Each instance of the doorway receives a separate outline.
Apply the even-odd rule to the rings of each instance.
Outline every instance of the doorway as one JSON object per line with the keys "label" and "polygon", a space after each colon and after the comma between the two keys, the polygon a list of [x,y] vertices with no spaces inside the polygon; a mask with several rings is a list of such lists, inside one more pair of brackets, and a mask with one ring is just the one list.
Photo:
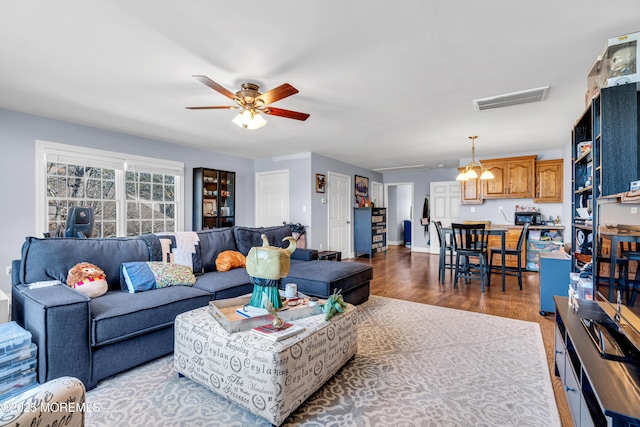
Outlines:
{"label": "doorway", "polygon": [[[413,182],[406,182],[404,183],[390,183],[384,185],[385,193],[384,199],[387,210],[387,239],[388,245],[402,245],[408,242],[413,242],[413,235],[415,227],[412,220],[415,216],[413,211],[414,191],[414,186]],[[405,229],[408,225],[412,230],[407,230],[408,237],[405,239]],[[410,243],[408,246],[414,247]]]}
{"label": "doorway", "polygon": [[329,171],[327,178],[327,188],[328,210],[329,215],[328,222],[328,250],[341,252],[342,259],[350,258],[351,238],[351,214],[352,210],[351,185],[351,178],[348,176]]}

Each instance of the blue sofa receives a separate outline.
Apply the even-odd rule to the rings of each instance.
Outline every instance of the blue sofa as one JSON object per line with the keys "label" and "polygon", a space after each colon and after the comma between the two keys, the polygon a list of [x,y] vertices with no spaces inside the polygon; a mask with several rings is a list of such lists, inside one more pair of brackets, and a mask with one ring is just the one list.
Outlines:
{"label": "blue sofa", "polygon": [[[197,232],[199,242],[198,257],[202,270],[194,286],[174,286],[136,293],[123,292],[121,285],[121,264],[128,262],[157,260],[150,242],[155,235],[126,238],[80,239],[44,239],[28,237],[23,245],[21,259],[13,261],[12,288],[12,319],[32,333],[32,340],[38,345],[38,381],[42,383],[63,376],[73,376],[82,380],[88,390],[94,388],[100,380],[172,352],[174,343],[174,318],[180,313],[208,305],[209,301],[249,294],[253,287],[244,268],[221,272],[216,271],[215,260],[223,250],[237,250],[246,256],[251,247],[262,245],[261,234],[266,234],[272,246],[286,246],[283,237],[292,235],[290,227],[252,228],[238,226]],[[340,288],[347,302],[358,305],[368,299],[372,268],[367,264],[317,260],[317,250],[298,249],[292,254],[290,272],[282,283],[297,283],[299,291],[312,296],[326,297]],[[65,285],[31,287],[36,282],[59,280],[64,283],[69,269],[84,260],[104,269],[109,288],[105,295],[92,299]]]}

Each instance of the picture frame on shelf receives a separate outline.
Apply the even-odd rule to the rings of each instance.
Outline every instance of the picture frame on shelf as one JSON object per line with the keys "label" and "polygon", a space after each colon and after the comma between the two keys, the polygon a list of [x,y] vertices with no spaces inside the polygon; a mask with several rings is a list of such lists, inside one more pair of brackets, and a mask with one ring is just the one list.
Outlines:
{"label": "picture frame on shelf", "polygon": [[203,201],[203,215],[206,216],[214,216],[215,214],[215,203],[213,202],[209,202],[205,201],[204,203]]}
{"label": "picture frame on shelf", "polygon": [[356,198],[360,198],[363,197],[366,199],[368,196],[369,183],[369,179],[366,177],[355,175],[355,194]]}
{"label": "picture frame on shelf", "polygon": [[316,174],[316,193],[325,193],[326,179],[325,175],[323,174]]}

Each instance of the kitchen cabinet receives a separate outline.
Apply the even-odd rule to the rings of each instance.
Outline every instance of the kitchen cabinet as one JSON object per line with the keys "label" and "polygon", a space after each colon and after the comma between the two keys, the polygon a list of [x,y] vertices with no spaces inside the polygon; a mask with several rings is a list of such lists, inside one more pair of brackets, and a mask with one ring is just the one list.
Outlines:
{"label": "kitchen cabinet", "polygon": [[[481,191],[481,186],[479,178],[471,179],[467,181],[460,181],[460,204],[483,204],[483,199]],[[462,167],[458,168],[459,172],[463,172],[466,168]],[[479,168],[478,170],[478,175],[480,175]]]}
{"label": "kitchen cabinet", "polygon": [[235,225],[235,173],[226,171],[203,168],[194,168],[193,173],[193,195],[192,218],[192,227],[194,231],[224,227],[229,227]]}
{"label": "kitchen cabinet", "polygon": [[541,160],[535,162],[535,188],[534,203],[561,203],[563,200],[563,159],[555,159],[551,160]]}
{"label": "kitchen cabinet", "polygon": [[534,198],[535,164],[536,155],[507,158],[482,160],[481,165],[494,174],[494,179],[484,180],[481,185],[482,196],[486,199],[515,198]]}
{"label": "kitchen cabinet", "polygon": [[354,208],[354,252],[356,257],[360,254],[368,254],[370,259],[375,254],[383,251],[386,253],[387,248],[386,235],[387,231],[386,218],[386,208]]}
{"label": "kitchen cabinet", "polygon": [[[563,226],[530,226],[528,235],[523,243],[521,256],[522,268],[531,271],[539,271],[539,257],[540,253],[545,252],[560,251],[563,247]],[[505,246],[508,248],[516,248],[523,226],[511,225],[507,226],[498,224],[497,227],[505,227],[509,229],[505,235]],[[501,236],[497,235],[488,235],[488,245],[500,247],[501,242]],[[509,267],[517,267],[517,257],[513,255],[507,255],[505,266]],[[494,261],[494,265],[498,264],[502,261],[499,255],[495,255]]]}
{"label": "kitchen cabinet", "polygon": [[[522,230],[522,226],[518,226],[514,227],[509,227],[507,232],[505,235],[505,247],[513,249],[517,248],[518,241]],[[488,235],[488,247],[501,247],[501,235]],[[510,267],[517,268],[517,256],[513,255],[506,255],[505,267]],[[526,266],[526,244],[523,244],[521,258],[521,266],[524,270]],[[494,255],[493,265],[501,265],[502,260],[500,255]]]}

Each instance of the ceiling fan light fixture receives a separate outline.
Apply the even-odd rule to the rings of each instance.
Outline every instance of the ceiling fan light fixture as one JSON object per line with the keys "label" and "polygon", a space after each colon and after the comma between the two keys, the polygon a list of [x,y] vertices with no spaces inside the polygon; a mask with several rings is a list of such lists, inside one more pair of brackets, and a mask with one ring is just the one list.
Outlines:
{"label": "ceiling fan light fixture", "polygon": [[246,129],[253,130],[260,128],[266,124],[267,122],[258,111],[246,109],[238,114],[232,121],[237,125],[242,128]]}

